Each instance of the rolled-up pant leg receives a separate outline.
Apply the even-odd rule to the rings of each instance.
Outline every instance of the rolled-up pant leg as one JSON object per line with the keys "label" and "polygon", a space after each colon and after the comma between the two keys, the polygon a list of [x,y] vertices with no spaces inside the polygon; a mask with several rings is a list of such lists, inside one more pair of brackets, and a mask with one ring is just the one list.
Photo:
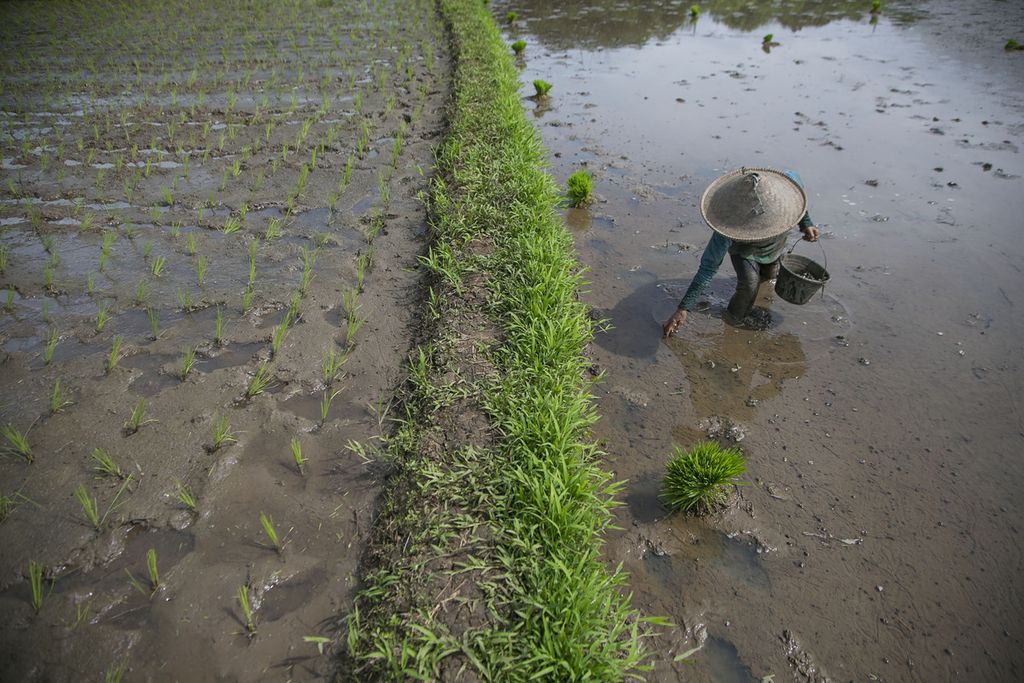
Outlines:
{"label": "rolled-up pant leg", "polygon": [[738,322],[748,315],[752,308],[755,300],[760,282],[761,270],[761,265],[754,261],[734,255],[729,255],[737,275],[737,288],[728,305],[728,312]]}
{"label": "rolled-up pant leg", "polygon": [[758,289],[761,282],[775,278],[778,274],[780,261],[778,260],[770,264],[762,264],[734,255],[729,255],[737,275],[737,289],[728,305],[729,312],[735,320],[740,321],[750,313],[757,295]]}

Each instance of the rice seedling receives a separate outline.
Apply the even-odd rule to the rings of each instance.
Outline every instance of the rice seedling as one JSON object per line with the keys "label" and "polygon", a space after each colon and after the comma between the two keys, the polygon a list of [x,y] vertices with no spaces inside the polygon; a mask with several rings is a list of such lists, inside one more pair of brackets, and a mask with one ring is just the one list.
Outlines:
{"label": "rice seedling", "polygon": [[324,393],[320,403],[321,417],[321,425],[326,422],[332,401],[341,391],[340,389],[332,392],[328,389],[323,392]]}
{"label": "rice seedling", "polygon": [[48,365],[51,363],[56,347],[59,342],[60,338],[59,334],[56,328],[51,327],[48,331],[46,345],[45,343],[43,354],[44,364]]}
{"label": "rice seedling", "polygon": [[151,271],[154,276],[160,278],[166,263],[166,257],[160,255],[155,258],[151,263]]}
{"label": "rice seedling", "polygon": [[526,42],[520,39],[515,41],[510,45],[515,55],[520,56],[524,51],[526,46]]}
{"label": "rice seedling", "polygon": [[43,601],[46,596],[44,593],[44,570],[41,564],[30,560],[28,570],[30,587],[31,591],[31,602],[34,612],[38,614],[42,606]]}
{"label": "rice seedling", "polygon": [[195,267],[197,284],[200,288],[204,286],[205,277],[208,266],[208,257],[204,254],[200,254],[196,260]]}
{"label": "rice seedling", "polygon": [[286,315],[280,324],[274,328],[271,340],[271,348],[273,357],[277,357],[289,326],[290,320],[290,315]]}
{"label": "rice seedling", "polygon": [[140,398],[133,408],[129,418],[124,425],[124,430],[127,435],[135,434],[139,430],[141,426],[149,421],[144,419],[145,413],[145,400]]}
{"label": "rice seedling", "polygon": [[175,480],[176,487],[174,493],[176,499],[188,509],[194,512],[196,509],[196,502],[194,497],[190,490],[179,481]]}
{"label": "rice seedling", "polygon": [[110,305],[105,302],[100,302],[97,307],[97,312],[94,321],[94,329],[96,333],[101,333],[110,317]]}
{"label": "rice seedling", "polygon": [[140,279],[137,285],[134,300],[135,305],[141,306],[145,304],[147,300],[147,288],[148,282],[144,279]]}
{"label": "rice seedling", "polygon": [[221,447],[237,441],[230,427],[227,417],[223,416],[218,416],[213,423],[212,432],[212,445],[211,452],[219,450]]}
{"label": "rice seedling", "polygon": [[125,672],[127,671],[128,666],[128,662],[124,660],[110,665],[109,665],[104,673],[104,683],[121,683]]}
{"label": "rice seedling", "polygon": [[55,292],[53,277],[53,272],[51,267],[48,263],[43,269],[44,281],[44,286],[47,292],[51,293],[51,294]]}
{"label": "rice seedling", "polygon": [[224,344],[223,325],[223,315],[219,304],[216,309],[214,340],[215,345],[221,346]]}
{"label": "rice seedling", "polygon": [[251,306],[251,303],[254,292],[252,285],[250,283],[243,292],[242,301],[241,311],[243,315],[247,313]]}
{"label": "rice seedling", "polygon": [[283,234],[282,227],[282,221],[277,218],[272,218],[268,224],[264,236],[267,241],[280,237]]}
{"label": "rice seedling", "polygon": [[305,466],[309,459],[303,456],[301,444],[297,437],[292,437],[290,443],[290,448],[293,460],[300,475],[305,475]]}
{"label": "rice seedling", "polygon": [[246,397],[251,398],[262,393],[272,384],[273,376],[267,362],[264,362],[259,365],[248,383],[246,390]]}
{"label": "rice seedling", "polygon": [[312,271],[315,260],[315,251],[311,253],[304,245],[301,252],[302,256],[303,271],[299,286],[299,292],[301,296],[305,297],[309,285],[313,277]]}
{"label": "rice seedling", "polygon": [[122,357],[121,350],[123,339],[122,335],[115,335],[112,341],[111,348],[106,359],[105,370],[108,375],[111,372],[115,369],[117,364]]}
{"label": "rice seedling", "polygon": [[124,479],[126,475],[122,471],[120,467],[104,449],[98,447],[93,449],[91,456],[94,462],[93,470],[101,475],[117,479]]}
{"label": "rice seedling", "polygon": [[872,5],[870,12],[873,14],[877,14],[881,12],[882,6],[881,0],[873,0]]}
{"label": "rice seedling", "polygon": [[579,207],[588,204],[592,199],[592,179],[590,173],[581,169],[571,174],[567,181],[567,194],[570,206],[575,207]]}
{"label": "rice seedling", "polygon": [[764,35],[762,40],[762,44],[766,45],[774,43],[773,42],[773,34],[769,33],[769,34]]}
{"label": "rice seedling", "polygon": [[516,12],[512,11],[508,11],[505,17],[507,23],[511,24],[516,21],[518,16]]}
{"label": "rice seedling", "polygon": [[183,382],[186,380],[188,375],[194,367],[196,363],[196,357],[197,347],[193,346],[182,349],[182,354],[178,364],[178,371],[179,379]]}
{"label": "rice seedling", "polygon": [[154,593],[161,587],[158,570],[156,562],[157,558],[155,549],[151,548],[147,550],[146,561],[147,559],[147,575],[149,579],[150,593]]}
{"label": "rice seedling", "polygon": [[357,291],[362,292],[365,278],[365,275],[370,263],[370,259],[369,252],[362,252],[357,257],[355,263],[356,287]]}
{"label": "rice seedling", "polygon": [[329,385],[338,378],[342,367],[348,358],[348,352],[341,352],[332,345],[324,353],[321,366],[323,379],[325,384]]}
{"label": "rice seedling", "polygon": [[354,339],[359,330],[366,321],[366,318],[360,318],[354,314],[348,316],[346,323],[346,336],[345,343],[347,348],[351,349],[354,343]]}
{"label": "rice seedling", "polygon": [[4,453],[19,456],[29,463],[33,462],[34,457],[32,453],[30,445],[27,438],[27,431],[24,435],[13,425],[9,423],[0,428],[0,433],[7,443],[3,450]]}
{"label": "rice seedling", "polygon": [[272,546],[279,555],[283,552],[283,544],[274,527],[271,519],[261,511],[260,514],[260,523],[265,535],[266,535]]}
{"label": "rice seedling", "polygon": [[6,269],[8,264],[10,251],[8,245],[0,245],[0,275],[3,275]]}
{"label": "rice seedling", "polygon": [[539,98],[546,97],[554,85],[541,79],[535,79],[533,83],[535,90],[535,97]]}
{"label": "rice seedling", "polygon": [[695,5],[691,5],[689,13],[692,19],[696,19],[700,14],[700,10],[698,6],[694,4]]}
{"label": "rice seedling", "polygon": [[729,485],[745,471],[745,460],[736,448],[722,449],[720,445],[712,441],[701,441],[688,451],[675,447],[676,455],[668,464],[663,486],[662,498],[670,508],[686,511],[706,512],[725,502]]}
{"label": "rice seedling", "polygon": [[49,406],[51,415],[59,412],[65,407],[71,405],[71,401],[68,399],[67,394],[62,387],[60,378],[56,378],[50,396]]}
{"label": "rice seedling", "polygon": [[103,513],[101,515],[97,497],[89,495],[88,491],[82,483],[75,489],[74,494],[80,505],[86,518],[97,532],[105,523],[110,514],[120,505],[119,500],[132,481],[132,475],[130,474],[125,477],[123,482]]}
{"label": "rice seedling", "polygon": [[189,256],[195,256],[197,249],[195,234],[190,232],[186,236],[186,246],[187,252]]}
{"label": "rice seedling", "polygon": [[248,587],[243,584],[238,586],[236,595],[244,620],[244,624],[247,634],[251,637],[256,631],[256,622],[252,611],[248,593]]}
{"label": "rice seedling", "polygon": [[170,189],[165,186],[164,185],[161,189],[163,204],[169,207],[173,205],[173,196]]}
{"label": "rice seedling", "polygon": [[229,216],[222,227],[221,232],[226,235],[234,234],[240,230],[242,226],[241,222],[236,216]]}
{"label": "rice seedling", "polygon": [[177,300],[182,311],[189,314],[193,309],[193,304],[190,291],[179,287],[176,291]]}

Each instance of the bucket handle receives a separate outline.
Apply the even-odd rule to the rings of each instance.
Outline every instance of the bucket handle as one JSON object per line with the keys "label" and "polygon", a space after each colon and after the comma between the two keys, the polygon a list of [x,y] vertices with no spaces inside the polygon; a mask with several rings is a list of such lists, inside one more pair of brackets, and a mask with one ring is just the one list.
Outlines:
{"label": "bucket handle", "polygon": [[[824,261],[824,267],[826,271],[828,270],[827,265],[827,255],[821,242],[820,234],[819,237],[815,242],[817,242],[822,252],[823,257]],[[802,242],[807,241],[801,236],[796,240],[786,253],[791,254],[795,250],[796,246]]]}

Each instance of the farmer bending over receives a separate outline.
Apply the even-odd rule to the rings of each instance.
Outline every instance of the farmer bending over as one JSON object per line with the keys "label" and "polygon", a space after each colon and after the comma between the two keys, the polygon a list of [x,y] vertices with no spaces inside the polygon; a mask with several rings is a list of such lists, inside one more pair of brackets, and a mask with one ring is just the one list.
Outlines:
{"label": "farmer bending over", "polygon": [[700,204],[702,216],[714,233],[702,255],[699,268],[674,314],[663,324],[663,336],[670,336],[683,324],[696,301],[718,270],[728,251],[737,275],[737,288],[728,305],[728,315],[738,324],[751,312],[760,282],[776,278],[789,231],[798,224],[805,241],[817,241],[819,234],[806,209],[807,201],[799,176],[793,171],[782,172],[763,168],[744,168],[726,174],[713,181],[703,193]]}

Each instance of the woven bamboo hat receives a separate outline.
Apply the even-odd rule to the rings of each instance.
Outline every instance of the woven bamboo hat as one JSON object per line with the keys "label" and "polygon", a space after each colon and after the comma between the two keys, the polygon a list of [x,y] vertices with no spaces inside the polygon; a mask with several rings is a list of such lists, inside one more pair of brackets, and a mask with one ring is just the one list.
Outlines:
{"label": "woven bamboo hat", "polygon": [[807,199],[803,189],[797,181],[781,171],[765,168],[743,168],[722,175],[712,182],[702,194],[700,205],[701,214],[711,229],[737,242],[758,242],[778,237],[796,226],[806,211]]}

